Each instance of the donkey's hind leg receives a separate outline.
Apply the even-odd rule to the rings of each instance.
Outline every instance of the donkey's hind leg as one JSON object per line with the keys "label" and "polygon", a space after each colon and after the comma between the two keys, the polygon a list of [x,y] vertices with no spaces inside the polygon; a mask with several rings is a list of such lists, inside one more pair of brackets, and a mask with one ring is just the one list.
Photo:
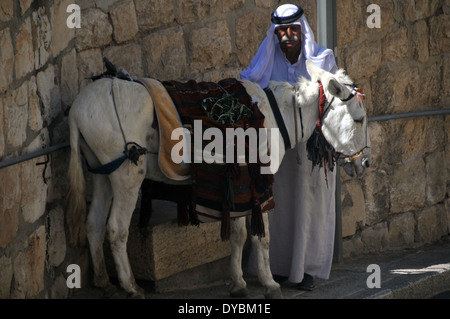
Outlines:
{"label": "donkey's hind leg", "polygon": [[93,175],[93,196],[87,220],[87,234],[94,271],[94,284],[96,287],[103,288],[109,294],[113,292],[113,285],[110,284],[105,263],[103,247],[106,229],[106,222],[111,204],[112,196],[112,192],[110,182],[107,176],[103,175]]}
{"label": "donkey's hind leg", "polygon": [[[115,292],[115,287],[110,283],[106,268],[103,247],[106,229],[106,222],[111,204],[112,196],[112,191],[110,182],[107,176],[103,175],[92,175],[93,185],[93,190],[92,199],[86,223],[86,229],[94,273],[94,286],[104,289],[108,297]],[[94,153],[82,138],[80,144],[84,155],[88,163],[92,167],[98,167],[100,163]]]}
{"label": "donkey's hind leg", "polygon": [[127,243],[131,218],[137,202],[140,187],[145,175],[145,160],[140,162],[138,166],[136,166],[130,162],[127,162],[115,172],[110,175],[110,179],[113,192],[113,202],[109,218],[107,224],[107,232],[111,247],[111,251],[113,256],[120,285],[126,291],[133,297],[144,297],[144,291],[136,284],[134,276],[132,272],[127,252]]}

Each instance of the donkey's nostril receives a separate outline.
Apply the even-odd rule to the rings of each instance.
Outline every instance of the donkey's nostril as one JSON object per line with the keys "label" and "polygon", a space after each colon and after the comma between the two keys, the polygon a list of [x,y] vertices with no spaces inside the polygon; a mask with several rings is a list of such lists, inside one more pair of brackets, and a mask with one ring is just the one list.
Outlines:
{"label": "donkey's nostril", "polygon": [[369,168],[370,167],[370,163],[369,159],[364,157],[361,162],[361,165],[366,168]]}

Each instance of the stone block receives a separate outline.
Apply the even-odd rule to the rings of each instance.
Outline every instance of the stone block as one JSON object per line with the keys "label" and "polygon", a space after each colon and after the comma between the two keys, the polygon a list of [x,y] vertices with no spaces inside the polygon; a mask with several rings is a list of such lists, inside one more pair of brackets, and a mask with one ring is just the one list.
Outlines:
{"label": "stone block", "polygon": [[[177,6],[178,10],[177,18],[176,20],[182,24],[187,24],[202,20],[216,12],[219,5],[220,4],[218,0],[183,0],[178,2]],[[228,4],[232,6],[232,3]]]}
{"label": "stone block", "polygon": [[388,231],[387,222],[383,222],[378,224],[364,229],[361,234],[361,241],[365,248],[367,253],[377,253],[383,251],[389,247],[389,235]]}
{"label": "stone block", "polygon": [[226,22],[224,21],[209,23],[207,27],[192,30],[188,37],[189,38],[190,62],[191,69],[201,73],[210,68],[223,68],[230,60],[232,52],[230,31]]}
{"label": "stone block", "polygon": [[438,240],[443,236],[448,235],[448,215],[445,209],[445,204],[441,204],[430,207],[428,207],[421,211],[416,214],[417,225],[416,234],[416,242],[423,243],[432,243]]}
{"label": "stone block", "polygon": [[184,42],[184,34],[182,28],[178,27],[174,27],[158,32],[151,33],[143,39],[142,44],[143,53],[146,60],[147,70],[146,74],[154,78],[157,78],[161,80],[168,80],[181,79],[186,74],[187,62],[187,54]]}
{"label": "stone block", "polygon": [[64,226],[64,212],[60,206],[50,211],[49,215],[48,224],[49,234],[47,254],[48,254],[48,263],[50,266],[57,267],[64,261],[66,254],[67,249],[66,242]]}
{"label": "stone block", "polygon": [[[52,34],[52,38],[51,43],[53,56],[57,57],[60,53],[62,51],[68,47],[70,41],[75,37],[75,33],[74,28],[67,28],[67,22],[68,14],[66,11],[68,6],[75,2],[72,0],[56,0],[53,5],[50,9],[51,22]],[[81,20],[82,28],[88,28],[82,23],[87,20],[87,15],[83,14]]]}
{"label": "stone block", "polygon": [[389,212],[390,201],[389,178],[386,172],[380,169],[375,169],[374,171],[370,171],[363,179],[363,186],[365,199],[366,223],[368,225],[373,225],[387,219]]}
{"label": "stone block", "polygon": [[[21,209],[24,221],[29,223],[33,223],[39,219],[44,214],[46,207],[47,192],[48,186],[44,181],[42,175],[43,166],[36,166],[37,163],[42,162],[43,158],[37,158],[24,162],[20,164],[21,168],[20,172],[22,197],[21,198]],[[47,129],[45,129],[29,146],[24,149],[24,153],[30,153],[43,148],[42,145],[49,145],[50,140],[49,138]],[[49,176],[49,170],[47,170],[47,179]]]}
{"label": "stone block", "polygon": [[442,4],[440,0],[420,1],[422,0],[412,0],[408,1],[399,1],[399,6],[400,4],[401,9],[405,16],[405,19],[409,21],[415,21],[427,18],[435,14],[441,5]]}
{"label": "stone block", "polygon": [[442,93],[442,82],[441,78],[442,72],[442,61],[441,57],[435,57],[430,59],[424,63],[420,65],[419,71],[421,77],[419,86],[421,86],[420,92],[415,96],[416,100],[411,100],[411,102],[415,102],[416,110],[420,107],[427,106],[431,109],[433,104],[437,104],[441,103]]}
{"label": "stone block", "polygon": [[50,23],[45,7],[41,7],[37,11],[32,12],[32,32],[34,37],[34,41],[36,42],[34,55],[35,65],[35,69],[39,69],[44,66],[47,61],[51,55],[52,47],[52,32]]}
{"label": "stone block", "polygon": [[191,226],[179,227],[177,223],[174,221],[154,226],[149,230],[148,235],[144,237],[137,226],[131,227],[128,243],[128,252],[133,271],[136,278],[155,281],[169,277],[177,273],[229,256],[230,252],[230,246],[229,242],[223,242],[220,238],[220,223],[203,224],[198,227]]}
{"label": "stone block", "polygon": [[[346,46],[350,44],[358,38],[358,30],[362,28],[362,23],[359,18],[359,11],[354,9],[361,4],[356,0],[346,0],[342,1],[336,1],[337,10],[337,14],[338,30],[337,34],[338,38],[338,43],[342,46]],[[359,23],[359,27],[355,27],[354,23]]]}
{"label": "stone block", "polygon": [[[231,0],[227,1],[222,1],[222,12],[228,12],[236,10],[244,6],[245,4],[245,0]],[[272,3],[277,0],[268,0],[270,1],[264,0],[265,1],[256,0],[255,3],[256,6],[272,5]],[[263,2],[262,4],[260,3]]]}
{"label": "stone block", "polygon": [[369,127],[371,148],[372,160],[371,167],[378,169],[383,166],[383,163],[385,159],[385,151],[388,146],[387,144],[389,140],[388,131],[382,123],[373,122],[369,123]]}
{"label": "stone block", "polygon": [[447,55],[443,57],[443,78],[442,93],[444,98],[449,98],[450,96],[450,55]]}
{"label": "stone block", "polygon": [[0,248],[5,248],[15,236],[19,227],[19,216],[21,192],[21,188],[19,175],[17,167],[11,166],[0,170],[0,220],[2,221],[0,224]]}
{"label": "stone block", "polygon": [[54,282],[53,283],[46,293],[46,299],[67,299],[69,294],[69,290],[67,286],[66,278],[61,274],[54,280]]}
{"label": "stone block", "polygon": [[34,54],[32,41],[31,24],[31,19],[27,17],[24,21],[15,37],[15,59],[14,66],[16,78],[19,79],[23,77],[30,72],[34,71]]}
{"label": "stone block", "polygon": [[410,160],[417,157],[421,157],[425,154],[434,152],[439,149],[442,149],[445,145],[445,136],[444,121],[442,117],[435,117],[429,118],[424,117],[420,118],[405,120],[400,120],[382,125],[386,128],[386,138],[389,144],[383,151],[383,160],[388,164],[399,164]]}
{"label": "stone block", "polygon": [[0,158],[3,158],[6,152],[5,151],[5,143],[4,124],[4,112],[3,107],[4,109],[4,103],[5,99],[1,98],[0,99]]}
{"label": "stone block", "polygon": [[114,64],[118,69],[123,68],[128,71],[131,76],[144,76],[144,72],[142,62],[142,53],[141,46],[137,44],[128,44],[120,46],[113,46],[109,47],[104,50],[104,56]]}
{"label": "stone block", "polygon": [[429,31],[427,23],[423,20],[420,20],[413,25],[413,35],[412,39],[413,49],[413,58],[422,63],[428,60],[429,56]]}
{"label": "stone block", "polygon": [[[360,43],[352,47],[348,47],[344,49],[344,55],[343,60],[346,70],[351,77],[356,81],[358,81],[360,77],[364,77],[373,75],[377,71],[381,64],[383,55],[382,52],[382,48],[383,46],[381,40],[373,40],[375,41]],[[370,50],[361,50],[361,47],[370,47]],[[386,74],[383,75],[385,78]]]}
{"label": "stone block", "polygon": [[31,5],[34,0],[21,0],[19,1],[21,10],[21,14],[24,15],[25,12],[29,9]]}
{"label": "stone block", "polygon": [[394,216],[389,223],[389,244],[390,248],[397,248],[412,247],[414,243],[415,223],[414,213],[406,213]]}
{"label": "stone block", "polygon": [[386,35],[382,45],[383,57],[383,61],[394,61],[403,60],[408,57],[408,33],[406,27],[393,27]]}
{"label": "stone block", "polygon": [[270,19],[267,14],[256,12],[251,12],[236,19],[236,40],[237,56],[241,65],[248,66],[258,50],[266,35],[266,31],[270,25]]}
{"label": "stone block", "polygon": [[[269,9],[276,5],[277,3],[277,1],[275,0],[255,0],[255,6],[260,8]],[[242,1],[240,2],[245,2],[243,1]]]}
{"label": "stone block", "polygon": [[172,24],[175,20],[175,9],[172,1],[160,0],[149,1],[147,0],[135,0],[136,13],[137,17],[138,24],[141,31],[147,31],[158,27],[165,26]]}
{"label": "stone block", "polygon": [[9,28],[4,28],[6,29],[0,30],[0,61],[3,61],[0,64],[0,74],[3,74],[0,77],[0,93],[2,93],[8,89],[12,82],[13,78],[14,56],[14,52]]}
{"label": "stone block", "polygon": [[391,178],[390,198],[391,206],[391,213],[400,213],[417,210],[422,208],[425,206],[426,194],[426,183],[425,164],[422,158],[413,160],[397,167]]}
{"label": "stone block", "polygon": [[7,299],[10,297],[10,293],[11,283],[13,275],[13,271],[11,259],[5,256],[0,256],[0,275],[1,273],[0,280],[0,299]]}
{"label": "stone block", "polygon": [[4,115],[6,135],[6,142],[13,147],[18,148],[24,143],[27,137],[28,109],[27,105],[28,101],[28,90],[27,83],[24,83],[23,85],[13,92],[11,96],[7,96],[4,100]]}
{"label": "stone block", "polygon": [[161,280],[190,269],[225,258],[230,255],[231,249],[229,241],[222,241],[220,237],[220,223],[208,223],[197,226],[178,226],[176,219],[176,207],[171,203],[160,201],[153,201],[153,210],[151,223],[144,231],[132,223],[130,229],[127,248],[131,266],[134,274],[137,279],[156,281]]}
{"label": "stone block", "polygon": [[28,127],[34,132],[40,131],[43,127],[43,119],[37,91],[36,77],[32,76],[28,83]]}
{"label": "stone block", "polygon": [[0,1],[0,21],[3,22],[9,21],[13,16],[14,14],[14,0],[2,0],[4,1]]}
{"label": "stone block", "polygon": [[131,0],[126,0],[115,3],[110,9],[110,14],[114,30],[114,38],[118,44],[119,43],[132,39],[138,31],[138,27],[134,2]]}
{"label": "stone block", "polygon": [[45,226],[41,226],[30,235],[25,243],[24,250],[20,252],[14,260],[14,286],[13,297],[20,299],[36,297],[44,288],[44,275],[46,251],[46,237]]}
{"label": "stone block", "polygon": [[447,217],[447,230],[450,235],[450,198],[448,199],[446,199],[444,208],[445,208],[446,213]]}
{"label": "stone block", "polygon": [[346,239],[343,240],[343,257],[345,258],[349,258],[355,256],[366,254],[368,253],[368,252],[361,240],[361,237],[357,236],[353,236],[353,237]]}
{"label": "stone block", "polygon": [[67,54],[63,57],[61,64],[61,98],[64,106],[68,107],[72,104],[78,93],[78,78],[77,59],[76,50],[74,49]]}
{"label": "stone block", "polygon": [[100,49],[89,49],[79,53],[77,58],[78,68],[78,72],[79,78],[78,78],[80,90],[93,81],[87,78],[94,75],[98,75],[104,72],[103,68],[102,53]]}
{"label": "stone block", "polygon": [[60,88],[57,84],[57,71],[54,66],[50,64],[46,69],[38,73],[36,78],[37,82],[38,93],[44,106],[44,110],[43,117],[49,124],[60,114],[62,109]]}
{"label": "stone block", "polygon": [[417,105],[415,100],[419,95],[423,93],[423,84],[418,67],[412,65],[406,61],[401,61],[403,62],[392,64],[389,69],[388,72],[394,76],[391,81],[387,84],[393,86],[393,91],[392,104],[394,112],[399,113],[410,112],[414,110]]}
{"label": "stone block", "polygon": [[[113,5],[120,0],[95,0],[95,7],[102,9],[104,12],[108,12],[109,8]],[[93,1],[88,1],[91,2]]]}
{"label": "stone block", "polygon": [[447,191],[447,168],[445,160],[445,156],[444,152],[437,151],[431,154],[425,158],[426,184],[426,200],[428,205],[433,205],[437,203],[442,202],[445,198]]}
{"label": "stone block", "polygon": [[76,29],[76,36],[75,45],[78,51],[94,48],[99,48],[107,45],[112,41],[113,28],[109,22],[108,15],[99,9],[93,8],[82,12],[81,28]]}
{"label": "stone block", "polygon": [[358,228],[363,226],[366,224],[365,217],[366,217],[365,210],[365,205],[364,194],[360,184],[355,181],[350,181],[342,185],[341,193],[342,211],[342,236],[345,237],[351,236],[355,234]]}
{"label": "stone block", "polygon": [[430,55],[435,56],[443,54],[450,52],[450,15],[439,15],[431,18],[429,24],[430,22]]}

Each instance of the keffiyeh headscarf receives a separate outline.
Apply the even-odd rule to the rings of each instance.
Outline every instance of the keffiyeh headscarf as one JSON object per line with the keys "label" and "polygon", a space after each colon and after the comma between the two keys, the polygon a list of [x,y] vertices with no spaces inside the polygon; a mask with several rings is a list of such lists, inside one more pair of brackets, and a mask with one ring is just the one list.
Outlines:
{"label": "keffiyeh headscarf", "polygon": [[325,70],[330,71],[335,65],[335,61],[333,51],[329,49],[320,46],[315,42],[315,38],[312,30],[303,14],[304,12],[300,6],[290,4],[286,4],[281,6],[272,14],[271,19],[272,23],[267,33],[266,37],[262,43],[257,53],[251,62],[248,68],[240,73],[242,79],[249,80],[257,83],[263,88],[267,87],[269,81],[272,73],[275,55],[275,51],[279,43],[278,39],[275,33],[276,28],[283,25],[300,25],[302,34],[302,52],[306,59],[312,60],[317,66]]}

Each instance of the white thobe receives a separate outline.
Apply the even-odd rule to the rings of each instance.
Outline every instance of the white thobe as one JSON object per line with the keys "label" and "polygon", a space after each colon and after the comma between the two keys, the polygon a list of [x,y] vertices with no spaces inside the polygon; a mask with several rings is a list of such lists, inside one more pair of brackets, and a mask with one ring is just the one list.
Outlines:
{"label": "white thobe", "polygon": [[[270,248],[270,261],[272,274],[287,276],[289,281],[295,283],[301,282],[305,273],[319,278],[328,279],[330,273],[333,256],[335,225],[335,172],[327,171],[328,187],[326,182],[324,168],[312,167],[312,163],[307,159],[306,144],[301,142],[298,146],[303,165],[297,165],[297,149],[288,150],[283,159],[279,170],[276,174],[273,189],[275,204],[275,211],[269,214]],[[299,57],[299,62],[292,64],[286,59],[278,45],[275,54],[271,80],[286,81],[292,84],[298,81],[300,75],[309,78],[303,54]],[[255,268],[253,255],[249,262],[250,273]],[[337,68],[335,64],[330,71],[334,73]]]}

